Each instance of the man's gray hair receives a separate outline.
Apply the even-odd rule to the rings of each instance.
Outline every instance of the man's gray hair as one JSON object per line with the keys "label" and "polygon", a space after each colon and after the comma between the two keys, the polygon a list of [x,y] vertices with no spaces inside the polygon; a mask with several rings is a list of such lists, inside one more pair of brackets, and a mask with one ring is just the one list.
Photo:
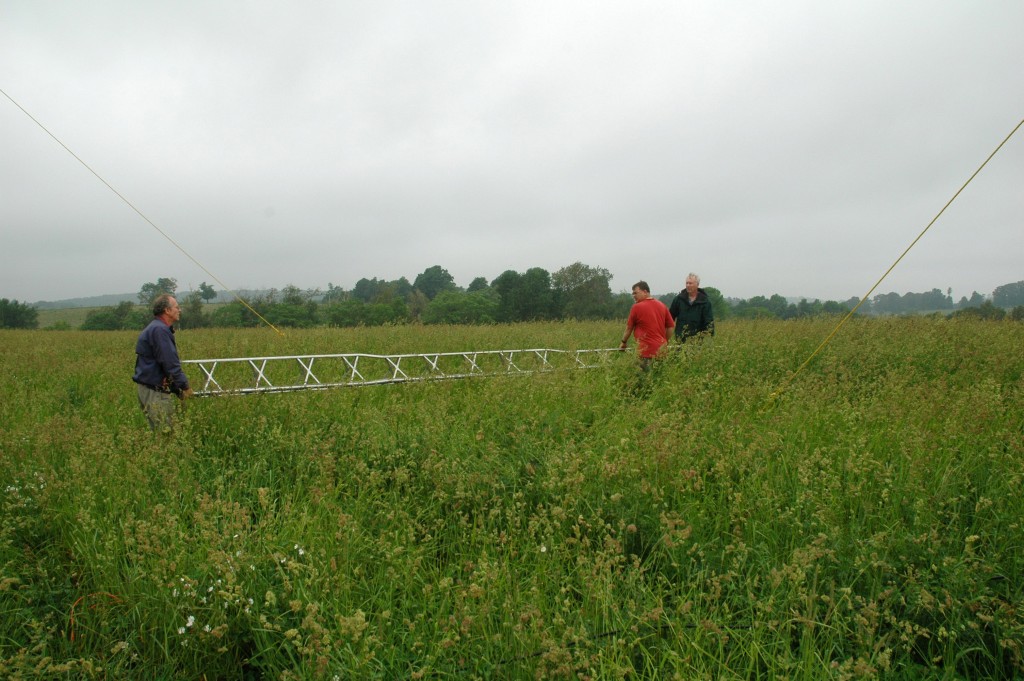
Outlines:
{"label": "man's gray hair", "polygon": [[158,296],[153,302],[153,316],[160,316],[171,307],[170,302],[173,296],[165,293]]}
{"label": "man's gray hair", "polygon": [[687,275],[687,279],[691,278],[695,279],[698,285],[700,284],[700,276],[697,274],[692,272]]}

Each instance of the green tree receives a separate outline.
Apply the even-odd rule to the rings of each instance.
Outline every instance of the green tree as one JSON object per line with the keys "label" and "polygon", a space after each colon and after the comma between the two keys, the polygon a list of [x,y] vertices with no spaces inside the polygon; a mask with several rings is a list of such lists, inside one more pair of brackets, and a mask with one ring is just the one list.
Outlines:
{"label": "green tree", "polygon": [[354,327],[359,325],[363,318],[363,308],[367,303],[352,298],[345,300],[334,301],[321,305],[320,316],[329,326],[346,327]]}
{"label": "green tree", "polygon": [[35,307],[31,306],[26,303],[21,303],[16,300],[11,300],[4,298],[0,300],[0,328],[8,328],[33,329],[38,327],[38,311]]}
{"label": "green tree", "polygon": [[475,277],[469,285],[467,289],[467,293],[472,293],[485,290],[489,287],[486,277]]}
{"label": "green tree", "polygon": [[725,319],[731,316],[731,307],[718,288],[710,287],[703,287],[712,305],[712,309],[714,314],[715,320],[718,321]]}
{"label": "green tree", "polygon": [[948,316],[951,318],[962,318],[971,319],[971,318],[988,321],[1002,321],[1006,316],[1006,311],[1002,308],[996,306],[990,301],[986,301],[978,306],[965,308],[955,311]]}
{"label": "green tree", "polygon": [[520,299],[521,275],[513,270],[507,270],[491,281],[491,289],[497,293],[499,298],[499,305],[497,313],[497,319],[503,322],[513,322],[522,320]]}
{"label": "green tree", "polygon": [[870,313],[872,308],[870,299],[861,304],[861,298],[855,296],[850,298],[842,304],[846,308],[847,312],[856,308],[860,314],[866,314]]}
{"label": "green tree", "polygon": [[322,303],[330,303],[343,301],[349,299],[350,293],[339,286],[338,288],[331,283],[328,283],[328,287],[322,299]]}
{"label": "green tree", "polygon": [[357,281],[351,293],[354,298],[365,303],[373,302],[379,294],[385,283],[375,277],[371,279],[362,278]]}
{"label": "green tree", "polygon": [[[625,320],[627,318],[632,306],[635,302],[632,297],[631,293],[623,292],[612,294],[609,306],[610,312],[608,317],[612,318]],[[669,301],[667,304],[663,299],[662,302],[669,306],[674,294],[669,297]]]}
{"label": "green tree", "polygon": [[1015,283],[1007,284],[997,287],[993,292],[992,297],[992,301],[994,305],[1004,308],[1010,308],[1024,304],[1024,281],[1020,281]]}
{"label": "green tree", "polygon": [[389,284],[393,290],[393,292],[396,297],[407,298],[413,292],[414,288],[413,284],[409,282],[407,278],[403,276],[396,280],[389,282]]}
{"label": "green tree", "polygon": [[805,298],[800,300],[796,307],[796,317],[811,317],[816,316],[822,313],[823,307],[822,303],[819,300],[809,301]]}
{"label": "green tree", "polygon": [[190,292],[180,303],[182,313],[178,325],[182,328],[202,328],[210,325],[210,318],[204,310],[202,286],[200,290]]}
{"label": "green tree", "polygon": [[223,328],[237,328],[246,326],[244,319],[244,314],[245,309],[243,305],[237,301],[233,301],[217,308],[210,314],[210,322],[211,326]]}
{"label": "green tree", "polygon": [[974,291],[969,299],[963,296],[957,305],[958,310],[971,307],[976,307],[980,306],[986,302],[985,296],[976,291]]}
{"label": "green tree", "polygon": [[397,287],[395,282],[385,282],[383,286],[381,286],[376,296],[371,301],[372,303],[385,304],[389,304],[393,301],[400,298],[397,292]]}
{"label": "green tree", "polygon": [[836,301],[828,300],[822,306],[822,313],[829,315],[843,315],[848,313],[852,309],[841,303]]}
{"label": "green tree", "polygon": [[430,302],[422,316],[422,321],[427,324],[482,324],[493,323],[496,319],[499,306],[499,297],[496,292],[491,290],[469,293],[451,290],[447,290],[440,293]]}
{"label": "green tree", "polygon": [[149,282],[142,285],[138,294],[139,303],[144,306],[149,306],[161,294],[167,294],[174,295],[177,289],[177,281],[173,278],[160,278],[155,282]]}
{"label": "green tree", "polygon": [[874,297],[871,302],[871,308],[878,315],[894,314],[892,315],[901,314],[904,310],[902,297],[896,291],[883,294],[879,294]]}
{"label": "green tree", "polygon": [[275,326],[282,327],[307,328],[314,326],[317,322],[317,307],[315,303],[297,305],[289,303],[276,303],[261,313],[266,320]]}
{"label": "green tree", "polygon": [[307,328],[315,325],[318,320],[318,307],[312,299],[319,295],[319,290],[310,290],[304,291],[293,285],[289,284],[279,292],[271,290],[265,300],[259,301],[260,305],[257,309],[266,320],[276,326]]}
{"label": "green tree", "polygon": [[733,308],[734,316],[741,318],[762,318],[774,316],[768,309],[767,300],[764,296],[755,296],[748,299],[739,301]]}
{"label": "green tree", "polygon": [[89,311],[80,327],[81,330],[92,331],[100,331],[121,330],[121,322],[110,307],[103,308]]}
{"label": "green tree", "polygon": [[208,303],[216,299],[218,295],[214,287],[204,282],[199,285],[198,292],[202,300]]}
{"label": "green tree", "polygon": [[151,316],[140,310],[130,301],[123,301],[117,305],[93,310],[88,313],[80,328],[84,330],[112,330],[139,329],[148,324]]}
{"label": "green tree", "polygon": [[408,307],[408,314],[411,319],[417,320],[421,319],[423,314],[430,302],[426,295],[418,289],[414,289],[407,297]]}
{"label": "green tree", "polygon": [[777,317],[781,319],[787,319],[796,316],[796,307],[791,305],[785,297],[776,293],[769,298],[766,305],[769,310]]}
{"label": "green tree", "polygon": [[520,302],[521,318],[526,321],[533,320],[548,320],[560,317],[560,311],[557,306],[555,293],[552,288],[550,272],[542,268],[536,267],[528,270],[523,274],[520,283]]}
{"label": "green tree", "polygon": [[578,319],[593,319],[608,318],[614,315],[610,282],[612,276],[607,269],[585,265],[581,262],[576,262],[555,272],[551,277],[551,282],[562,310],[567,317]]}
{"label": "green tree", "polygon": [[281,291],[282,298],[280,302],[293,305],[303,305],[320,295],[319,289],[309,289],[304,291],[293,285],[289,284]]}
{"label": "green tree", "polygon": [[919,311],[924,311],[947,310],[953,308],[953,302],[951,296],[934,287],[931,291],[920,294],[919,305]]}
{"label": "green tree", "polygon": [[435,265],[428,268],[423,272],[417,276],[413,283],[414,288],[419,290],[425,294],[431,300],[443,291],[454,290],[456,287],[452,275],[445,269],[439,265]]}

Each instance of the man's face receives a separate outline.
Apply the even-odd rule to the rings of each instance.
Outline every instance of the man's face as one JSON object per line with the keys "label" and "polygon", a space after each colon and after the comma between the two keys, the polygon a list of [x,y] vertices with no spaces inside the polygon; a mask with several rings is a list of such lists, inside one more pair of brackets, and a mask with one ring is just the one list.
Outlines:
{"label": "man's face", "polygon": [[648,294],[644,290],[639,287],[633,287],[632,294],[634,301],[638,302],[645,299]]}
{"label": "man's face", "polygon": [[688,277],[685,283],[685,287],[687,291],[690,296],[694,296],[697,292],[698,288],[698,283],[696,279],[692,277]]}
{"label": "man's face", "polygon": [[171,325],[177,322],[180,318],[181,314],[181,310],[175,298],[170,298],[168,308],[167,306],[166,314],[170,321]]}

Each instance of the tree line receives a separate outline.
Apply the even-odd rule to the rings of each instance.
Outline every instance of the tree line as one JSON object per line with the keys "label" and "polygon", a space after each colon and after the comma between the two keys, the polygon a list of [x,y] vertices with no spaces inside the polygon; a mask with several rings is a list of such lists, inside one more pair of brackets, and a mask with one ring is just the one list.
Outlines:
{"label": "tree line", "polygon": [[[329,283],[326,290],[303,290],[291,285],[257,294],[243,303],[237,300],[216,306],[210,305],[219,295],[206,281],[178,299],[183,311],[181,328],[220,327],[254,327],[263,323],[260,317],[279,327],[339,326],[344,327],[410,323],[441,324],[484,324],[567,319],[625,319],[633,300],[627,292],[613,293],[610,286],[612,275],[607,269],[576,262],[551,273],[540,267],[520,272],[509,269],[490,281],[478,276],[465,288],[456,285],[450,273],[440,265],[429,267],[410,281],[405,277],[394,280],[362,278],[349,290]],[[714,306],[716,319],[739,318],[795,319],[805,317],[846,314],[855,307],[858,314],[883,315],[934,313],[990,319],[1024,319],[1024,281],[997,287],[990,299],[976,292],[954,304],[950,293],[934,289],[927,293],[879,294],[859,305],[858,297],[841,302],[803,299],[796,303],[778,294],[745,299],[725,298],[716,287],[704,287]],[[142,285],[137,295],[138,305],[130,301],[90,311],[80,329],[86,330],[139,329],[151,319],[149,306],[160,293],[177,294],[177,280],[166,277]],[[0,298],[0,328],[37,328],[37,310],[27,304]],[[673,292],[659,297],[667,306],[677,293]]]}

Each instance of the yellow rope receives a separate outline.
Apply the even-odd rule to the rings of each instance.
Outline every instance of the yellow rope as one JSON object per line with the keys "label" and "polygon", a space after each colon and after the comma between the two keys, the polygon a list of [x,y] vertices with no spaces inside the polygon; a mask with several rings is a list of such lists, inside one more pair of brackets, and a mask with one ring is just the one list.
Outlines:
{"label": "yellow rope", "polygon": [[226,285],[214,274],[189,253],[126,198],[51,132],[16,101],[1,88],[1,93],[62,147],[73,157],[145,221],[189,259],[256,316],[280,335],[285,335],[254,309],[232,289]]}
{"label": "yellow rope", "polygon": [[958,190],[880,278],[814,351],[788,378],[778,389],[771,393],[770,398],[774,400],[786,389],[795,378],[831,340],[844,324],[848,321],[903,258],[916,244],[939,218],[944,212],[996,154],[1024,123],[1023,118]]}

